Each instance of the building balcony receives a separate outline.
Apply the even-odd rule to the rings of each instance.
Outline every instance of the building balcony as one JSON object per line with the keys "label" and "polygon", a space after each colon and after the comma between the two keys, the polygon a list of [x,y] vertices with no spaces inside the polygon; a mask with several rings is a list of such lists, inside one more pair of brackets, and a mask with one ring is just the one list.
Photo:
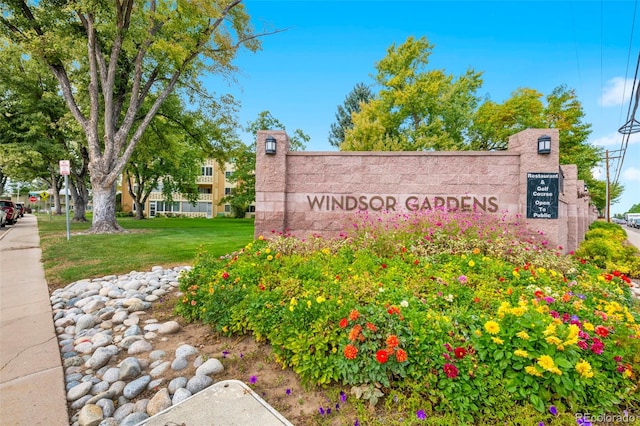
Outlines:
{"label": "building balcony", "polygon": [[[149,201],[165,201],[164,195],[160,192],[152,192],[149,196]],[[213,198],[212,194],[199,194],[198,202],[212,202]],[[172,196],[174,202],[189,201],[181,194],[177,193],[173,193]]]}
{"label": "building balcony", "polygon": [[200,184],[213,184],[214,180],[214,176],[198,176],[197,179],[197,183]]}

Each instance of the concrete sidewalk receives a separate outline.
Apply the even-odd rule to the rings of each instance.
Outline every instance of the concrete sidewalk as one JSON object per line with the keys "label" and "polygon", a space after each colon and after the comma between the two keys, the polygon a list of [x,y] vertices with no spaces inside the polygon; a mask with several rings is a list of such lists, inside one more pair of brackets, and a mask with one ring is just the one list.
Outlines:
{"label": "concrete sidewalk", "polygon": [[36,216],[26,215],[15,225],[2,229],[0,236],[0,422],[1,426],[44,425],[69,425],[63,371],[53,321],[48,289],[41,260]]}

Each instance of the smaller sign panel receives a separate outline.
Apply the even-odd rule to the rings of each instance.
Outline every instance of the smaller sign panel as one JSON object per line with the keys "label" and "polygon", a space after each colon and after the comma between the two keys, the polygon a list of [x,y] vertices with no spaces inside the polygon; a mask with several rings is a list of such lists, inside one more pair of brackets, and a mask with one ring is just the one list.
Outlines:
{"label": "smaller sign panel", "polygon": [[70,161],[68,160],[61,160],[59,161],[60,171],[60,175],[69,175],[70,173]]}
{"label": "smaller sign panel", "polygon": [[559,178],[559,173],[529,172],[527,176],[527,218],[538,219],[558,219],[558,200]]}
{"label": "smaller sign panel", "polygon": [[37,197],[33,196],[31,196],[30,195],[29,200],[32,203],[36,203],[37,201]]}

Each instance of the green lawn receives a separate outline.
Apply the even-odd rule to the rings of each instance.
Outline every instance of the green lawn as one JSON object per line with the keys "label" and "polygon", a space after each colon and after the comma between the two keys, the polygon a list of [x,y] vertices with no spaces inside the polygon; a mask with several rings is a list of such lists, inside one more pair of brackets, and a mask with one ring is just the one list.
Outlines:
{"label": "green lawn", "polygon": [[161,218],[138,220],[131,218],[118,218],[118,223],[130,232],[121,234],[95,235],[86,235],[82,233],[89,228],[90,223],[71,223],[71,239],[67,242],[65,216],[38,216],[38,223],[46,278],[51,289],[62,287],[80,279],[127,273],[131,271],[146,271],[155,265],[170,266],[192,264],[198,252],[203,249],[214,255],[223,255],[241,248],[253,239],[254,228],[252,219],[237,219],[217,218],[213,219]]}

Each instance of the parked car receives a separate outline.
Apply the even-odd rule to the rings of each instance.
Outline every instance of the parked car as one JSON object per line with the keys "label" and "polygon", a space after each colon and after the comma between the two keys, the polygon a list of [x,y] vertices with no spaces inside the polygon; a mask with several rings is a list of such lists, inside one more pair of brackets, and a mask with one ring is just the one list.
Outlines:
{"label": "parked car", "polygon": [[5,211],[6,215],[7,215],[6,219],[6,223],[12,225],[16,223],[18,219],[18,210],[14,202],[10,200],[0,200],[0,208]]}
{"label": "parked car", "polygon": [[7,213],[2,209],[0,209],[0,228],[4,228],[5,227],[7,222],[6,220],[7,216]]}
{"label": "parked car", "polygon": [[632,223],[632,227],[636,228],[640,228],[640,218],[633,218],[635,219],[631,219]]}
{"label": "parked car", "polygon": [[18,208],[19,214],[18,216],[20,217],[24,217],[25,211],[25,204],[23,203],[15,203],[17,208]]}

